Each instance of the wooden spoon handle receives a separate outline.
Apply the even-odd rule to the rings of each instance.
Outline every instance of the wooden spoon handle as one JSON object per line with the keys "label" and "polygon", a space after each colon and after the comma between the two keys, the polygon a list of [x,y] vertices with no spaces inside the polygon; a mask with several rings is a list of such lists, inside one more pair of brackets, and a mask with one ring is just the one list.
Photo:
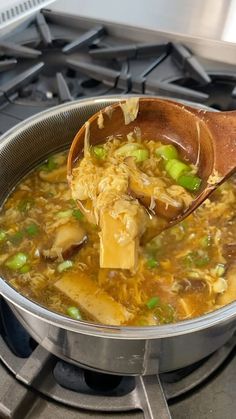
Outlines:
{"label": "wooden spoon handle", "polygon": [[214,169],[223,177],[228,177],[235,171],[236,167],[236,110],[231,112],[206,112],[201,115],[201,119],[204,121],[211,133],[212,137],[212,142],[214,153]]}

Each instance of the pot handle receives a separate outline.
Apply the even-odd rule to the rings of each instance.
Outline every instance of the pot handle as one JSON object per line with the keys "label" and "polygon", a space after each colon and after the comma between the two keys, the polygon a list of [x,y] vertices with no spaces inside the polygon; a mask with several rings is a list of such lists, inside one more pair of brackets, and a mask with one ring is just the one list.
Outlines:
{"label": "pot handle", "polygon": [[149,376],[140,376],[136,377],[136,386],[135,391],[137,398],[137,405],[143,412],[145,419],[171,419],[171,415],[167,403],[160,380],[159,375],[153,375]]}

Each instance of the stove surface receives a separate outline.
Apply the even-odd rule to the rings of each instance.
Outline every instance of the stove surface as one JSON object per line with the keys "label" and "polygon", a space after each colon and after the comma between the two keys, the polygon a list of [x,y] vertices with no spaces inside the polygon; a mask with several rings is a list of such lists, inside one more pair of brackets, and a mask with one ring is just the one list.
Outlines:
{"label": "stove surface", "polygon": [[[189,100],[221,110],[236,110],[236,70],[233,66],[216,62],[193,55],[189,47],[159,36],[153,42],[153,35],[142,40],[142,33],[135,28],[128,28],[124,31],[113,23],[104,25],[93,21],[43,9],[34,20],[28,21],[0,40],[0,135],[24,119],[60,103],[82,98],[111,94],[148,94]],[[61,361],[36,344],[19,324],[5,302],[1,301],[0,312],[0,416],[17,419],[32,418],[43,419],[78,418],[140,418],[209,419],[230,419],[235,416],[236,406],[235,390],[236,344],[235,337],[212,356],[186,369],[151,377],[113,377],[82,370]]]}
{"label": "stove surface", "polygon": [[123,29],[114,25],[101,25],[96,22],[49,10],[43,10],[34,21],[25,22],[11,33],[0,39],[0,135],[22,120],[54,105],[75,99],[110,94],[123,94],[128,93],[157,95],[183,99],[197,102],[223,110],[236,109],[236,74],[234,66],[213,61],[194,56],[188,46],[179,43],[169,42],[168,38],[158,37],[153,43],[153,35],[148,38],[148,31],[145,35],[145,42],[140,40],[142,33],[138,35],[138,30],[134,28]]}

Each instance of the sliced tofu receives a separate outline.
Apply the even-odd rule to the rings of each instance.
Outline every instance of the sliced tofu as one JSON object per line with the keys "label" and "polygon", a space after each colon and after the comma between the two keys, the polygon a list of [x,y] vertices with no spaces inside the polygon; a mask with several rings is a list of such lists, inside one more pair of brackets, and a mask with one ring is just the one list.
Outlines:
{"label": "sliced tofu", "polygon": [[120,234],[124,233],[124,226],[120,220],[114,218],[109,214],[108,210],[103,210],[100,216],[100,224],[101,228],[100,239],[100,268],[126,269],[130,269],[134,268],[137,262],[138,250],[138,239],[131,240],[127,243],[122,244],[118,243],[117,238]]}
{"label": "sliced tofu", "polygon": [[87,276],[85,272],[81,272],[79,273],[65,273],[62,278],[55,283],[55,287],[72,300],[80,308],[94,320],[100,323],[108,325],[120,325],[128,321],[132,316],[124,306],[117,302],[97,285],[94,281]]}
{"label": "sliced tofu", "polygon": [[217,299],[217,303],[218,303],[221,305],[225,305],[230,303],[236,300],[236,265],[234,265],[230,267],[227,272],[227,280],[228,286],[225,292],[218,297]]}

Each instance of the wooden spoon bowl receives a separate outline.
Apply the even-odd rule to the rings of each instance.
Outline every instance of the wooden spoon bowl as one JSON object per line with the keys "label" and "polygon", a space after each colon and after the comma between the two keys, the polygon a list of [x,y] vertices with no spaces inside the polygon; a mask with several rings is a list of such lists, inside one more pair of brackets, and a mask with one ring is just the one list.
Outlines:
{"label": "wooden spoon bowl", "polygon": [[[171,220],[170,226],[184,218],[206,199],[209,194],[221,183],[235,171],[236,165],[236,112],[210,112],[181,104],[177,102],[155,98],[139,98],[139,110],[136,119],[125,126],[123,112],[119,103],[110,106],[98,112],[88,120],[90,128],[90,144],[95,145],[104,142],[109,136],[116,135],[124,136],[133,131],[135,127],[139,127],[143,138],[169,143],[177,144],[181,158],[198,166],[198,174],[202,179],[201,188],[190,206],[187,210]],[[85,136],[85,124],[75,136],[69,152],[68,161],[68,179],[71,179],[73,169],[83,149]],[[103,129],[99,128],[98,118],[103,116]]]}

